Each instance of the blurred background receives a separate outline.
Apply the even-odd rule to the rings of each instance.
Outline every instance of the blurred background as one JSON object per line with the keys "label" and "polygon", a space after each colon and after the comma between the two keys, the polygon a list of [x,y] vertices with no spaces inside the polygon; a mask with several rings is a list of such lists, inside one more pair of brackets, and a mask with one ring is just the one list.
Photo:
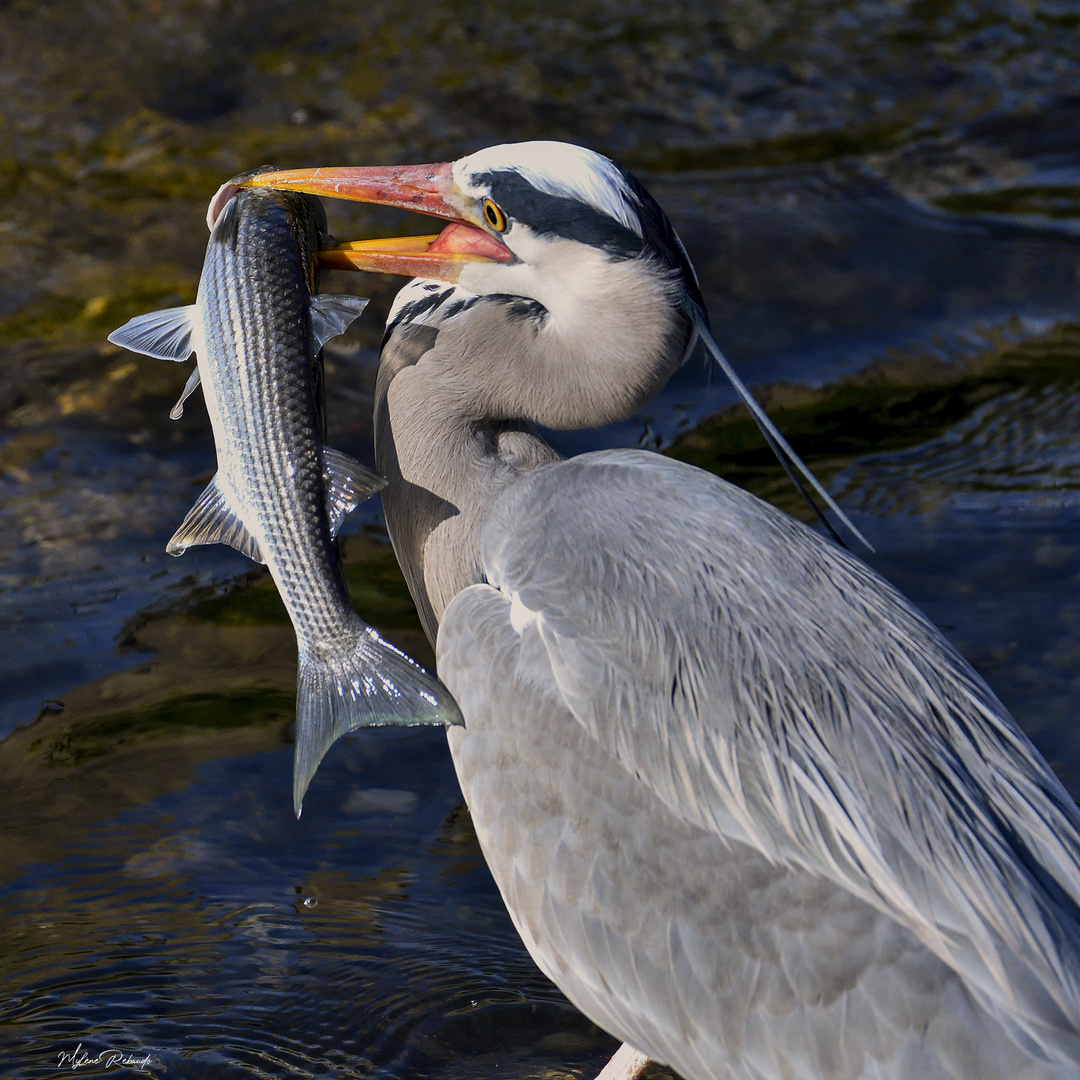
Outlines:
{"label": "blurred background", "polygon": [[[487,876],[438,731],[369,731],[343,741],[322,764],[299,823],[288,810],[296,649],[270,581],[230,548],[201,548],[171,560],[163,546],[215,468],[210,431],[198,394],[179,423],[166,418],[188,371],[108,346],[104,335],[136,313],[192,301],[206,240],[205,204],[221,182],[244,168],[446,160],[491,143],[547,138],[588,144],[638,172],[675,222],[700,272],[717,339],[781,427],[878,549],[868,560],[923,608],[989,681],[1075,794],[1080,794],[1080,367],[1080,2],[1026,0],[576,0],[402,3],[385,0],[0,0],[0,895],[0,1076],[37,1077],[79,1046],[91,1058],[109,1047],[147,1062],[108,1073],[176,1077],[572,1077],[592,1075],[615,1045],[575,1012],[530,964]],[[717,471],[802,516],[805,512],[727,387],[698,359],[633,423],[563,439],[563,448],[648,445]],[[383,317],[399,281],[327,274],[325,288],[372,295],[370,312],[326,356],[331,444],[371,461],[370,399]],[[424,663],[432,662],[384,535],[376,501],[354,514],[343,547],[355,604],[367,619]],[[329,204],[332,230],[342,239],[425,231],[423,224],[385,209]]]}

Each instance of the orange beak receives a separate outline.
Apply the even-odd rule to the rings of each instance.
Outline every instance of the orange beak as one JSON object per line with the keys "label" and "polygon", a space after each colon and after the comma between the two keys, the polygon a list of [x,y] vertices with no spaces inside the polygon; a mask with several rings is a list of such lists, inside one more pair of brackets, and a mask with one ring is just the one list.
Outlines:
{"label": "orange beak", "polygon": [[456,282],[464,268],[479,263],[512,263],[516,258],[495,234],[480,226],[453,182],[449,162],[434,165],[322,168],[263,173],[234,180],[236,186],[273,188],[403,208],[451,221],[440,234],[353,242],[322,250],[319,254],[320,265],[326,268],[371,271]]}

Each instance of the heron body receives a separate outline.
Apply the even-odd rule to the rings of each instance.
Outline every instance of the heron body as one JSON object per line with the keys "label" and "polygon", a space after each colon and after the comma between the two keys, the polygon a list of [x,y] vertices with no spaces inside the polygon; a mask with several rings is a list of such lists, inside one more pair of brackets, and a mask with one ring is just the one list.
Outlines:
{"label": "heron body", "polygon": [[[1067,793],[982,680],[917,610],[859,560],[760,500],[710,474],[650,452],[613,450],[562,460],[532,427],[584,428],[631,415],[678,368],[702,323],[694,273],[671,227],[644,190],[604,158],[556,143],[495,147],[430,173],[425,182],[454,222],[426,252],[454,268],[405,287],[391,312],[376,393],[376,449],[391,540],[466,727],[449,730],[450,751],[486,858],[515,924],[534,959],[584,1013],[620,1039],[693,1080],[908,1080],[1078,1077],[1080,1067],[1080,815]],[[453,229],[480,231],[511,253],[504,256]]]}

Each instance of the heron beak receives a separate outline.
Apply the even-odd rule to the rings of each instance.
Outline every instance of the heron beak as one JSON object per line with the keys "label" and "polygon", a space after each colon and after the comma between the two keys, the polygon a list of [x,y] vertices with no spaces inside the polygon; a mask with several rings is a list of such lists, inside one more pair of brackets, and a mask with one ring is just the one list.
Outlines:
{"label": "heron beak", "polygon": [[230,183],[236,186],[265,187],[396,207],[451,221],[440,234],[352,242],[320,250],[319,261],[324,268],[371,271],[456,282],[464,268],[475,263],[506,263],[517,261],[507,247],[490,232],[479,226],[453,181],[450,162],[432,165],[323,168],[270,172],[238,178]]}
{"label": "heron beak", "polygon": [[455,282],[466,267],[477,263],[514,262],[514,257],[504,245],[485,231],[467,223],[454,222],[447,225],[440,234],[349,242],[320,250],[318,258],[321,267],[331,269],[372,271]]}

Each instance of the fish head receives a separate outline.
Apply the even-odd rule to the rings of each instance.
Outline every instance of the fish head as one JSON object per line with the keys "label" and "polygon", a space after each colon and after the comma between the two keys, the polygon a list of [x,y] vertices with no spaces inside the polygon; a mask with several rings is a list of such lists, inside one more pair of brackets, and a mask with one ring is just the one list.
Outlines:
{"label": "fish head", "polygon": [[221,186],[208,204],[206,219],[213,240],[225,241],[233,234],[240,214],[262,215],[271,205],[285,212],[292,227],[311,291],[316,291],[319,265],[318,253],[327,240],[327,219],[321,200],[315,195],[294,190],[249,186],[249,182],[260,175],[277,172],[272,166],[264,166],[239,175]]}

